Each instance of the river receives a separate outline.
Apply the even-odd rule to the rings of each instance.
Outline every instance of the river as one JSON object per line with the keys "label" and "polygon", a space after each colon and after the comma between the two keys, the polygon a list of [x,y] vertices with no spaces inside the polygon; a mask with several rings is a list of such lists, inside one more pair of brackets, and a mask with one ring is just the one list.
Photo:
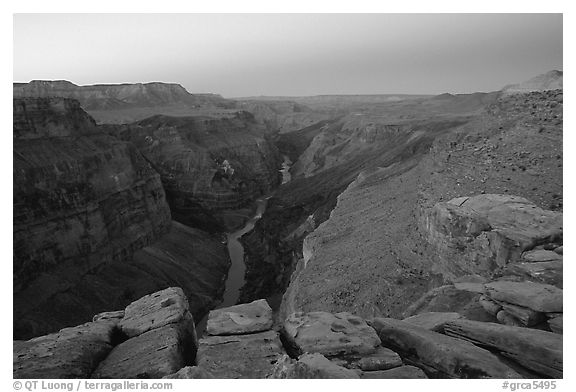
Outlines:
{"label": "river", "polygon": [[[267,202],[271,195],[256,199],[256,209],[255,213],[242,228],[231,233],[227,233],[227,243],[231,264],[225,284],[225,290],[222,301],[215,309],[229,307],[237,304],[240,295],[240,291],[245,282],[245,274],[246,266],[244,260],[244,249],[239,239],[254,228],[255,224],[262,216],[266,210]],[[288,183],[291,179],[290,168],[292,161],[285,155],[282,167],[279,171],[282,175],[282,184]],[[208,314],[195,326],[199,337],[203,335],[206,326]],[[269,301],[278,302],[276,298],[271,298]]]}

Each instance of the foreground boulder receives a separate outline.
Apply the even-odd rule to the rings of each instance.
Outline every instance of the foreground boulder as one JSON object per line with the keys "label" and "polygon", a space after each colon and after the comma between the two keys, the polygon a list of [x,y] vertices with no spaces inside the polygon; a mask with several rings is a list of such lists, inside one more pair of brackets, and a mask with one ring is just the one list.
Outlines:
{"label": "foreground boulder", "polygon": [[123,333],[130,337],[137,336],[152,329],[159,328],[166,325],[179,322],[189,315],[188,307],[188,301],[181,288],[177,287],[172,287],[143,297],[127,306],[125,310],[125,314],[119,324]]}
{"label": "foreground boulder", "polygon": [[522,378],[519,374],[499,360],[497,356],[468,342],[443,335],[403,321],[387,318],[375,318],[372,324],[380,336],[383,345],[396,351],[407,361],[425,370],[428,375],[437,378]]}
{"label": "foreground boulder", "polygon": [[291,359],[286,355],[280,358],[273,368],[271,373],[267,378],[282,379],[355,379],[360,377],[354,370],[347,369],[332,362],[322,355],[317,353],[307,354],[302,355],[296,360]]}
{"label": "foreground boulder", "polygon": [[13,378],[18,379],[25,378],[34,379],[47,378],[51,379],[72,378],[89,378],[97,364],[112,350],[115,330],[116,330],[116,322],[106,320],[87,323],[79,326],[63,329],[56,333],[39,337],[26,341],[14,341],[13,348]]}
{"label": "foreground boulder", "polygon": [[316,312],[302,313],[292,313],[284,322],[284,335],[292,349],[299,353],[319,353],[328,357],[345,356],[374,353],[381,342],[373,328],[367,325],[363,319],[346,312],[333,314],[326,312]]}
{"label": "foreground boulder", "polygon": [[445,331],[447,335],[467,340],[475,344],[497,350],[503,355],[512,359],[528,369],[553,378],[563,378],[563,362],[562,335],[539,330],[509,326],[492,323],[485,323],[467,320],[455,320],[445,324]]}
{"label": "foreground boulder", "polygon": [[463,287],[459,282],[454,284],[437,287],[427,292],[421,297],[407,308],[403,313],[403,318],[407,318],[413,316],[425,313],[435,312],[448,313],[457,313],[461,315],[465,318],[481,321],[495,321],[493,315],[489,313],[480,305],[479,301],[481,294],[467,287],[459,289],[456,285]]}
{"label": "foreground boulder", "polygon": [[412,316],[404,319],[403,321],[413,324],[432,331],[438,332],[442,332],[445,324],[450,321],[462,318],[464,317],[458,313],[452,312],[427,312]]}
{"label": "foreground boulder", "polygon": [[437,203],[423,219],[423,225],[429,241],[440,252],[439,266],[445,274],[453,276],[468,274],[478,274],[487,276],[496,268],[518,260],[523,252],[545,242],[561,241],[563,232],[562,213],[541,209],[528,200],[517,196],[493,194],[485,194],[472,197],[458,197],[447,202]]}
{"label": "foreground boulder", "polygon": [[406,365],[387,370],[363,372],[361,375],[361,378],[366,379],[426,379],[428,378],[424,372],[419,368],[414,366]]}
{"label": "foreground boulder", "polygon": [[263,378],[272,371],[272,367],[284,352],[278,333],[273,331],[243,335],[219,336],[210,336],[200,340],[197,358],[198,365],[217,378],[231,379],[240,378]]}
{"label": "foreground boulder", "polygon": [[531,281],[537,283],[541,283],[555,286],[561,289],[563,288],[563,260],[553,260],[555,261],[533,262],[524,262],[509,264],[501,271],[502,276],[508,278],[513,277],[523,281]]}
{"label": "foreground boulder", "polygon": [[115,347],[105,360],[101,362],[91,378],[160,378],[174,373],[186,365],[190,365],[194,362],[195,343],[194,324],[191,317],[178,323],[169,324],[146,332],[128,340]]}
{"label": "foreground boulder", "polygon": [[174,373],[185,366],[193,364],[198,345],[193,317],[189,311],[188,302],[181,288],[173,287],[143,297],[127,306],[124,312],[124,317],[117,323],[127,340],[116,346],[94,372],[93,378],[160,378]]}
{"label": "foreground boulder", "polygon": [[521,282],[497,281],[485,284],[485,290],[488,297],[498,302],[504,302],[528,308],[538,312],[563,312],[563,291],[554,286],[531,282]]}
{"label": "foreground boulder", "polygon": [[242,334],[265,331],[270,329],[273,323],[272,310],[265,299],[260,299],[247,304],[242,304],[216,310],[210,311],[207,323],[207,333],[210,335],[225,335]]}

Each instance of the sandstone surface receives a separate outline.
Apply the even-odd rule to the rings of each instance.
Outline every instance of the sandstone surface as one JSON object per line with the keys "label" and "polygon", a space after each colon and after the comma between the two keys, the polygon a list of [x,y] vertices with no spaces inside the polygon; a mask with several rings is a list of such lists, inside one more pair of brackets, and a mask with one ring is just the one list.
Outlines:
{"label": "sandstone surface", "polygon": [[363,372],[360,378],[367,379],[426,379],[428,378],[424,372],[419,368],[414,366],[406,365],[387,370],[377,371]]}
{"label": "sandstone surface", "polygon": [[116,322],[105,320],[83,324],[79,326],[63,329],[56,333],[39,337],[26,341],[14,341],[13,348],[13,378],[18,379],[42,379],[89,378],[98,363],[106,357],[113,348]]}
{"label": "sandstone surface", "polygon": [[456,320],[445,324],[445,331],[447,335],[465,339],[488,348],[496,350],[505,356],[510,358],[529,369],[553,378],[562,378],[563,360],[562,335],[549,332],[525,328],[465,320]]}
{"label": "sandstone surface", "polygon": [[265,331],[271,329],[273,323],[272,310],[265,299],[260,299],[247,304],[241,304],[226,308],[218,309],[209,312],[207,324],[207,333],[210,335],[227,335],[242,334]]}
{"label": "sandstone surface", "polygon": [[563,308],[563,291],[554,286],[531,282],[521,282],[497,281],[485,284],[485,288],[487,296],[496,301],[505,302],[529,308],[539,312],[562,312]]}
{"label": "sandstone surface", "polygon": [[308,353],[300,356],[297,360],[293,360],[286,356],[281,357],[274,366],[268,378],[281,379],[354,379],[359,378],[358,374],[352,370],[339,366],[332,362],[322,355],[318,353]]}
{"label": "sandstone surface", "polygon": [[200,339],[197,360],[197,364],[216,378],[234,379],[239,378],[263,378],[271,372],[273,366],[284,352],[278,333],[273,331],[264,332],[245,335],[217,336],[211,336]]}
{"label": "sandstone surface", "polygon": [[363,319],[346,312],[333,314],[325,312],[311,312],[307,313],[295,313],[291,315],[284,321],[283,332],[290,345],[299,353],[319,353],[329,357],[342,357],[374,353],[380,344],[380,340],[375,332]]}
{"label": "sandstone surface", "polygon": [[382,340],[382,344],[398,352],[404,359],[416,364],[426,370],[427,374],[442,378],[520,378],[519,374],[506,365],[490,352],[465,341],[447,336],[401,321],[393,319],[375,318],[373,325]]}

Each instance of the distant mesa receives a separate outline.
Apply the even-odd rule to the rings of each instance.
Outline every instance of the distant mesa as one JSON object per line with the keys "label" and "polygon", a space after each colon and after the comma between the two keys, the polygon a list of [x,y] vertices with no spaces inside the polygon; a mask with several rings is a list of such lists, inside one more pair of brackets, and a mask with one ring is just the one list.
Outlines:
{"label": "distant mesa", "polygon": [[125,123],[139,120],[155,114],[180,115],[190,115],[191,111],[227,109],[235,107],[235,103],[215,94],[190,94],[185,88],[178,84],[157,82],[128,84],[103,84],[80,86],[64,80],[49,81],[43,80],[34,80],[28,83],[13,83],[13,98],[32,97],[38,98],[49,97],[76,98],[85,110],[100,123]]}
{"label": "distant mesa", "polygon": [[503,93],[508,94],[527,93],[527,92],[552,90],[563,89],[563,71],[553,70],[537,76],[521,83],[505,86],[502,90]]}

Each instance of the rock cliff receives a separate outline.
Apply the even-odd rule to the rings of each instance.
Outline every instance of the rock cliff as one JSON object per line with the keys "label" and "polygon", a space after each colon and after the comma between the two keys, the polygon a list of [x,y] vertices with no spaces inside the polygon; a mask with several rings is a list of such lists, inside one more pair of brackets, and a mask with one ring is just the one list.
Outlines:
{"label": "rock cliff", "polygon": [[100,123],[122,123],[131,122],[157,114],[189,114],[196,110],[220,110],[234,107],[235,103],[215,94],[191,94],[179,84],[155,82],[149,83],[123,84],[107,84],[79,86],[67,81],[34,80],[28,83],[14,83],[13,90],[13,97],[57,97],[72,98],[78,100],[83,108]]}
{"label": "rock cliff", "polygon": [[562,136],[562,91],[548,91],[502,97],[484,112],[467,123],[442,134],[432,142],[430,153],[364,171],[340,196],[328,220],[317,227],[303,242],[302,255],[282,303],[283,314],[321,309],[333,312],[349,311],[364,317],[378,316],[397,317],[429,289],[468,274],[479,274],[492,278],[503,274],[527,277],[548,283],[560,284],[558,261],[541,259],[544,264],[532,265],[523,253],[539,247],[554,248],[562,244]]}
{"label": "rock cliff", "polygon": [[188,295],[199,297],[194,310],[197,314],[207,311],[218,298],[229,261],[223,245],[205,233],[172,223],[169,209],[159,175],[133,145],[102,132],[74,100],[60,98],[14,99],[13,177],[14,181],[14,260],[14,337],[23,338],[49,332],[87,320],[95,313],[107,309],[112,303],[121,306],[170,282],[182,285]]}
{"label": "rock cliff", "polygon": [[[266,129],[256,122],[251,114],[246,112],[237,112],[233,117],[179,117],[155,116],[127,126],[113,128],[109,130],[124,140],[132,142],[160,174],[174,218],[185,224],[213,231],[223,231],[228,224],[229,211],[244,207],[251,201],[268,192],[280,182],[279,168],[281,164],[281,157],[273,144],[265,135]],[[236,220],[231,225],[239,225]]]}

